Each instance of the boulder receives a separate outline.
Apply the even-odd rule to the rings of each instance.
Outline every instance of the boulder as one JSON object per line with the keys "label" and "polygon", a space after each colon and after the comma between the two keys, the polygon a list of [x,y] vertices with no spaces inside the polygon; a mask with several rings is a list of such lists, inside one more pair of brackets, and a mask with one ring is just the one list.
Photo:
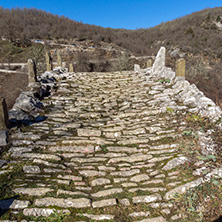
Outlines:
{"label": "boulder", "polygon": [[37,98],[43,98],[46,93],[46,88],[41,85],[40,82],[34,82],[36,83],[32,83],[28,85],[26,89],[29,91],[33,92]]}
{"label": "boulder", "polygon": [[34,118],[29,115],[21,110],[20,110],[13,109],[9,111],[9,120],[11,124],[15,124],[20,123],[26,125],[28,125],[30,121],[34,120]]}
{"label": "boulder", "polygon": [[29,91],[27,92],[22,92],[18,98],[17,98],[15,103],[13,107],[13,109],[17,110],[21,110],[27,113],[40,113],[38,112],[42,111],[43,105],[41,101],[34,95],[34,92]]}

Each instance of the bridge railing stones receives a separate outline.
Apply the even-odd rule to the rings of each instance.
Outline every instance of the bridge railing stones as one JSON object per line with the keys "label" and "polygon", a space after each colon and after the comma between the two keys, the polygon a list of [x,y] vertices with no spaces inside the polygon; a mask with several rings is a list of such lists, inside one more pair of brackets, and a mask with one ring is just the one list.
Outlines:
{"label": "bridge railing stones", "polygon": [[59,50],[57,50],[57,66],[61,67],[62,65],[62,60],[61,55]]}
{"label": "bridge railing stones", "polygon": [[9,124],[8,115],[7,107],[5,99],[2,97],[0,97],[0,130],[4,130],[8,128]]}
{"label": "bridge railing stones", "polygon": [[151,58],[147,60],[147,68],[149,68],[153,66],[153,60]]}
{"label": "bridge railing stones", "polygon": [[[176,61],[176,73],[170,68],[165,66],[165,57],[166,49],[163,47],[161,47],[157,54],[156,58],[152,67],[153,68],[142,69],[138,72],[139,69],[135,63],[134,69],[135,73],[140,73],[157,79],[169,79],[171,82],[166,84],[172,85],[172,89],[168,89],[171,90],[173,94],[178,94],[174,97],[179,101],[183,103],[185,107],[187,107],[188,111],[192,113],[197,113],[204,117],[208,117],[211,121],[216,122],[222,118],[222,112],[220,108],[210,99],[205,96],[203,92],[198,89],[195,84],[190,84],[185,78],[185,69],[186,63],[184,57]],[[218,123],[218,127],[222,130],[222,122]]]}
{"label": "bridge railing stones", "polygon": [[31,84],[36,82],[37,80],[36,64],[35,63],[32,59],[28,59],[27,66],[28,64],[28,83]]}
{"label": "bridge railing stones", "polygon": [[1,151],[1,147],[7,146],[8,142],[8,131],[7,129],[9,126],[8,114],[6,102],[4,98],[2,97],[0,97],[0,153]]}
{"label": "bridge railing stones", "polygon": [[67,68],[61,67],[56,67],[52,72],[51,68],[52,68],[51,58],[48,51],[46,51],[46,57],[48,62],[47,66],[51,69],[42,74],[37,76],[37,82],[33,82],[35,79],[34,75],[35,71],[33,68],[32,60],[28,60],[30,67],[29,74],[30,72],[30,79],[32,80],[26,89],[26,91],[23,91],[16,100],[12,108],[9,112],[9,118],[10,124],[14,126],[26,125],[32,122],[32,123],[40,121],[44,119],[44,117],[41,117],[40,114],[43,110],[43,104],[40,100],[38,100],[50,95],[50,91],[54,89],[56,84],[56,81],[68,76]]}
{"label": "bridge railing stones", "polygon": [[[33,122],[37,122],[42,120],[45,118],[40,116],[43,110],[43,103],[39,100],[44,97],[49,95],[51,90],[53,90],[55,85],[56,79],[63,78],[63,76],[62,75],[58,75],[55,71],[47,71],[36,78],[36,73],[34,67],[33,61],[29,59],[28,61],[29,69],[28,73],[29,77],[29,84],[26,88],[26,91],[21,92],[21,93],[16,100],[15,103],[12,108],[9,112],[9,118],[10,123],[13,127],[15,125],[17,126],[30,124],[28,123]],[[36,83],[33,81],[37,79]],[[48,54],[48,52],[45,53]]]}
{"label": "bridge railing stones", "polygon": [[179,77],[183,77],[185,80],[185,70],[186,62],[184,58],[181,58],[177,60],[176,63],[176,76]]}
{"label": "bridge railing stones", "polygon": [[136,73],[140,73],[141,72],[140,65],[136,64],[134,64],[134,72]]}
{"label": "bridge railing stones", "polygon": [[157,54],[156,58],[152,67],[152,73],[158,75],[164,70],[165,66],[165,55],[166,51],[165,47],[161,47]]}
{"label": "bridge railing stones", "polygon": [[69,66],[69,72],[74,72],[74,68],[73,63],[70,63]]}
{"label": "bridge railing stones", "polygon": [[46,61],[47,71],[49,71],[53,70],[53,65],[51,56],[49,51],[47,50],[45,51]]}

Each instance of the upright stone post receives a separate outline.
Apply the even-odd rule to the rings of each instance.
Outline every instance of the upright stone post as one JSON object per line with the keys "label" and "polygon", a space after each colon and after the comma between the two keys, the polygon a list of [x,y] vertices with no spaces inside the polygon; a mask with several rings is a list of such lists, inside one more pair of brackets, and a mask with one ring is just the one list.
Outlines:
{"label": "upright stone post", "polygon": [[53,68],[52,63],[52,59],[49,51],[46,50],[46,59],[47,71],[51,71]]}
{"label": "upright stone post", "polygon": [[35,62],[31,59],[28,59],[28,63],[27,61],[28,67],[28,81],[29,85],[31,83],[35,83],[37,81],[37,77],[36,74],[37,74],[36,70],[36,66]]}
{"label": "upright stone post", "polygon": [[74,72],[74,70],[73,63],[70,63],[69,66],[69,72]]}
{"label": "upright stone post", "polygon": [[141,72],[140,65],[136,64],[134,64],[134,72],[136,73],[140,73]]}
{"label": "upright stone post", "polygon": [[176,63],[176,77],[184,77],[185,79],[185,63],[186,63],[184,58],[181,58],[177,60]]}
{"label": "upright stone post", "polygon": [[161,72],[164,70],[165,66],[165,55],[166,51],[165,47],[161,47],[157,54],[156,58],[152,67],[152,73],[158,75],[156,76],[161,75]]}
{"label": "upright stone post", "polygon": [[150,57],[150,59],[148,59],[147,64],[147,68],[148,68],[152,67],[153,63],[153,61]]}
{"label": "upright stone post", "polygon": [[0,97],[0,130],[4,130],[7,129],[7,128],[9,125],[8,113],[7,108],[6,102],[4,98],[2,97]]}
{"label": "upright stone post", "polygon": [[61,55],[59,50],[57,50],[57,66],[61,67],[62,66],[62,62]]}

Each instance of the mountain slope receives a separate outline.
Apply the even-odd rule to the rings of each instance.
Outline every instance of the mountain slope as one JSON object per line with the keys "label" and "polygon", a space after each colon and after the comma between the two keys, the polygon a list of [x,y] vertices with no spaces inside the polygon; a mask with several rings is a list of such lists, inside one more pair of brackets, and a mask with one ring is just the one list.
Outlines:
{"label": "mountain slope", "polygon": [[1,7],[0,10],[0,35],[13,40],[17,38],[30,39],[36,38],[45,39],[70,39],[77,38],[82,39],[86,38],[91,39],[96,43],[103,41],[110,43],[114,43],[138,54],[150,55],[156,52],[160,45],[163,45],[168,48],[173,45],[181,48],[192,53],[201,53],[218,57],[222,55],[221,49],[222,45],[221,31],[222,29],[222,8],[205,9],[177,19],[169,22],[163,23],[153,28],[133,30],[118,29],[104,28],[97,26],[80,23],[69,19],[63,16],[60,17],[37,9],[15,9],[9,10]]}

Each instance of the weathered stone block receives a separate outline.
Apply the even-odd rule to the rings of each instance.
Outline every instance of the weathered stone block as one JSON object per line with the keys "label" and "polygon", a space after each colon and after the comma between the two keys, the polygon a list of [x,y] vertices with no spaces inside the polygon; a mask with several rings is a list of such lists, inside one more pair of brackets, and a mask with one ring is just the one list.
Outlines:
{"label": "weathered stone block", "polygon": [[165,55],[166,51],[165,47],[161,47],[157,54],[156,58],[153,65],[152,70],[153,74],[156,74],[158,77],[158,74],[162,74],[161,73],[165,67]]}
{"label": "weathered stone block", "polygon": [[0,131],[0,146],[7,146],[8,142],[8,135],[7,131]]}
{"label": "weathered stone block", "polygon": [[186,78],[185,77],[185,63],[186,63],[184,58],[181,58],[177,60],[176,63],[176,74],[177,78],[178,76]]}
{"label": "weathered stone block", "polygon": [[182,157],[178,157],[171,160],[163,167],[163,170],[170,170],[176,167],[176,166],[184,164],[187,160],[188,162],[188,158],[186,157],[180,156]]}
{"label": "weathered stone block", "polygon": [[121,188],[112,188],[114,189],[102,190],[104,191],[99,191],[96,193],[92,194],[92,196],[97,198],[102,197],[103,197],[116,194],[118,193],[122,193],[123,191],[123,189]]}
{"label": "weathered stone block", "polygon": [[19,200],[11,199],[7,199],[5,200],[0,200],[0,209],[6,210],[7,209],[25,209],[23,208],[29,207],[27,206],[31,203],[28,201]]}
{"label": "weathered stone block", "polygon": [[101,208],[109,206],[113,206],[117,204],[116,199],[112,198],[114,199],[107,199],[99,201],[95,201],[92,203],[92,207],[95,208]]}
{"label": "weathered stone block", "polygon": [[50,215],[55,213],[56,211],[55,209],[39,208],[27,208],[29,209],[24,209],[23,212],[24,215],[26,216],[30,216],[41,217],[39,216],[45,217],[49,217]]}
{"label": "weathered stone block", "polygon": [[134,64],[134,72],[136,73],[140,73],[141,72],[140,65],[136,64]]}
{"label": "weathered stone block", "polygon": [[129,199],[125,198],[120,200],[119,199],[119,203],[125,206],[130,206],[130,202]]}
{"label": "weathered stone block", "polygon": [[97,137],[101,136],[101,132],[100,130],[92,129],[85,129],[79,128],[81,129],[77,129],[77,132],[78,136],[83,137],[81,136],[85,137],[84,136],[88,137],[92,136]]}
{"label": "weathered stone block", "polygon": [[69,66],[69,72],[74,72],[74,67],[72,63],[70,63]]}
{"label": "weathered stone block", "polygon": [[91,207],[91,204],[89,199],[85,198],[81,198],[75,199],[69,198],[65,199],[61,198],[45,197],[47,198],[37,199],[35,201],[35,205],[38,206],[47,206],[45,207],[52,206],[56,206],[64,208],[70,208],[68,207],[77,208],[82,208]]}
{"label": "weathered stone block", "polygon": [[62,61],[60,51],[58,49],[57,54],[57,66],[61,66],[60,67],[62,66]]}
{"label": "weathered stone block", "polygon": [[111,182],[109,179],[103,178],[97,178],[99,179],[94,179],[91,183],[92,186],[98,186],[108,184],[112,183]]}
{"label": "weathered stone block", "polygon": [[157,201],[161,201],[162,199],[162,198],[160,194],[152,194],[154,195],[144,196],[137,196],[133,197],[133,203],[148,203]]}
{"label": "weathered stone block", "polygon": [[46,58],[47,71],[51,71],[53,69],[52,60],[51,55],[50,57],[50,52],[48,51],[47,50],[45,54]]}
{"label": "weathered stone block", "polygon": [[153,67],[152,66],[153,64],[153,60],[152,59],[148,59],[147,64],[147,68]]}
{"label": "weathered stone block", "polygon": [[7,128],[9,124],[8,115],[6,102],[4,98],[0,97],[0,130],[4,129],[8,129]]}
{"label": "weathered stone block", "polygon": [[130,181],[136,182],[140,182],[145,180],[149,180],[149,176],[145,174],[141,174],[137,175],[131,178]]}
{"label": "weathered stone block", "polygon": [[34,166],[28,165],[27,166],[23,166],[23,171],[26,173],[40,173],[41,172],[39,167],[38,166]]}
{"label": "weathered stone block", "polygon": [[26,195],[35,196],[40,196],[44,195],[49,192],[52,192],[53,190],[54,189],[46,188],[17,188],[13,190],[15,191],[13,192]]}
{"label": "weathered stone block", "polygon": [[28,81],[29,85],[31,83],[33,83],[37,81],[36,70],[36,66],[35,62],[31,59],[28,59],[28,63],[27,61],[28,67]]}

